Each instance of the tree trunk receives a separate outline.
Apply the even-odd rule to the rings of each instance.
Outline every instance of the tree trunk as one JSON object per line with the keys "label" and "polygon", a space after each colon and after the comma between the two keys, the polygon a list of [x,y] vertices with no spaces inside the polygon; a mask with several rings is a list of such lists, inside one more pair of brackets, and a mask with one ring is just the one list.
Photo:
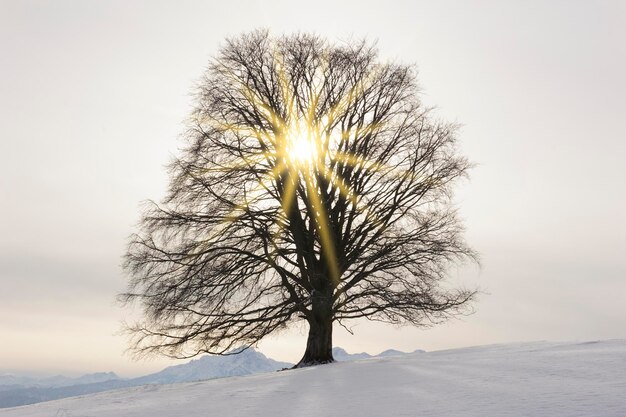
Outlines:
{"label": "tree trunk", "polygon": [[305,353],[297,365],[295,365],[296,368],[328,363],[334,362],[332,351],[332,327],[333,323],[331,295],[314,295],[312,297],[312,314],[308,321],[309,323],[309,331]]}

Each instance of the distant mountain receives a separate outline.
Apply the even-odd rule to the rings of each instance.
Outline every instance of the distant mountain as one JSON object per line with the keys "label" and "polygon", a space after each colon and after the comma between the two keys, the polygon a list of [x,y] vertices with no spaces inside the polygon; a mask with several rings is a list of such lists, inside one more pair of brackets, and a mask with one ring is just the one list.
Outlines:
{"label": "distant mountain", "polygon": [[[94,373],[84,375],[78,378],[74,378],[71,385],[88,384],[108,381],[120,379],[114,372],[100,372]],[[71,384],[63,384],[67,386]]]}
{"label": "distant mountain", "polygon": [[222,356],[204,356],[184,364],[167,367],[159,372],[132,379],[119,379],[113,372],[105,373],[89,374],[78,378],[71,378],[60,376],[40,379],[28,377],[18,377],[11,375],[0,376],[0,402],[0,408],[11,407],[64,398],[74,396],[148,384],[165,384],[181,382],[188,382],[234,376],[238,376],[266,372],[270,372],[293,366],[289,363],[276,361],[251,348],[237,354]]}
{"label": "distant mountain", "polygon": [[388,349],[375,356],[378,357],[386,357],[397,356],[406,355],[412,353],[423,353],[427,352],[425,350],[417,349],[412,352],[409,353],[400,351],[393,349]]}
{"label": "distant mountain", "polygon": [[387,350],[386,350],[377,355],[379,357],[385,357],[398,356],[407,354],[407,353],[393,349],[389,349]]}
{"label": "distant mountain", "polygon": [[[89,374],[76,378],[57,376],[41,378],[18,376],[8,374],[0,375],[0,408],[11,407],[117,389],[149,384],[167,384],[196,381],[219,378],[269,372],[292,367],[291,363],[276,361],[250,347],[240,353],[221,356],[202,356],[187,363],[168,367],[159,372],[132,379],[120,379],[114,372],[106,372]],[[406,353],[391,349],[374,356],[364,352],[352,354],[339,347],[334,347],[333,352],[334,358],[338,361],[350,361],[378,357],[405,355]]]}
{"label": "distant mountain", "polygon": [[[357,353],[353,354],[346,352],[343,348],[339,347],[334,347],[332,351],[334,359],[338,361],[348,361],[365,359],[372,358],[376,358],[396,356],[407,355],[409,353],[391,349],[386,350],[382,352],[377,355],[371,355],[365,352]],[[410,353],[421,353],[426,352],[418,349]]]}
{"label": "distant mountain", "polygon": [[332,351],[334,359],[338,361],[347,361],[365,359],[373,357],[373,356],[365,352],[351,354],[347,352],[341,347],[333,347]]}
{"label": "distant mountain", "polygon": [[244,375],[275,371],[294,366],[290,363],[276,361],[267,357],[253,348],[250,348],[240,353],[226,356],[204,356],[181,365],[170,366],[159,372],[142,377],[132,379],[137,385],[148,384],[164,384],[182,382],[189,382],[201,380]]}
{"label": "distant mountain", "polygon": [[88,374],[75,378],[59,375],[46,377],[19,376],[11,374],[6,374],[0,375],[0,391],[4,387],[9,386],[32,387],[40,387],[44,388],[59,387],[103,382],[120,378],[113,372],[100,372]]}

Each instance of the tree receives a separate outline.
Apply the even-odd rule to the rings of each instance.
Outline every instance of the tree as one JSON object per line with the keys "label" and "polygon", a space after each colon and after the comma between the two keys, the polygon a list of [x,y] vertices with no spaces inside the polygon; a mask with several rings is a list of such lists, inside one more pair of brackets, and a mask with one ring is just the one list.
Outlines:
{"label": "tree", "polygon": [[462,239],[462,227],[450,203],[452,185],[468,171],[468,160],[456,154],[456,126],[434,119],[420,101],[412,66],[379,62],[375,48],[365,42],[337,45],[307,33],[276,38],[261,30],[228,40],[200,80],[183,150],[170,166],[171,180],[168,195],[161,204],[151,203],[142,216],[140,231],[132,237],[124,264],[131,278],[124,302],[140,301],[144,314],[143,320],[130,328],[135,335],[134,348],[139,353],[159,353],[174,357],[189,357],[203,352],[224,354],[234,347],[247,346],[302,319],[310,326],[305,353],[297,366],[332,362],[332,323],[360,318],[400,324],[429,325],[464,311],[475,292],[448,288],[443,280],[450,265],[475,255]]}

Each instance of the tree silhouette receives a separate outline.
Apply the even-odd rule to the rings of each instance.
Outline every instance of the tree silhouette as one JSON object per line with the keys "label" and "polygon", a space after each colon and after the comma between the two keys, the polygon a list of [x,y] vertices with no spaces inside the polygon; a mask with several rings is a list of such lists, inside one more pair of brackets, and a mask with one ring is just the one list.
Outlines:
{"label": "tree silhouette", "polygon": [[462,311],[475,294],[471,290],[446,288],[443,281],[449,265],[475,255],[462,239],[462,227],[450,203],[452,184],[467,173],[468,161],[456,152],[455,126],[432,118],[419,99],[413,67],[379,61],[374,47],[364,42],[337,45],[313,35],[300,34],[275,38],[262,30],[228,40],[201,79],[183,150],[170,167],[171,185],[162,205],[151,203],[144,213],[139,232],[132,236],[124,264],[130,276],[129,291],[121,297],[125,302],[140,301],[144,314],[142,321],[132,326],[135,352],[187,357],[204,352],[224,354],[234,347],[249,346],[301,319],[309,324],[307,347],[298,366],[332,362],[332,322],[361,318],[401,324],[430,325]]}

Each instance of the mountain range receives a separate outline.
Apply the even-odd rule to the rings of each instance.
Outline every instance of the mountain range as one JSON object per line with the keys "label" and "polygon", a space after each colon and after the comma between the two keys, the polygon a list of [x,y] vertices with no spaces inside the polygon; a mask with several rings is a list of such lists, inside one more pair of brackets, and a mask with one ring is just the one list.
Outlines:
{"label": "mountain range", "polygon": [[[366,359],[373,358],[378,358],[396,356],[405,355],[409,353],[391,349],[386,350],[376,355],[371,355],[365,352],[351,354],[347,352],[341,347],[334,347],[332,351],[333,352],[333,356],[336,361],[346,361]],[[418,349],[410,353],[424,353],[424,350]]]}
{"label": "mountain range", "polygon": [[[277,361],[267,357],[252,347],[239,353],[220,356],[203,356],[184,364],[171,366],[155,373],[135,378],[127,379],[119,378],[114,372],[105,372],[89,374],[76,378],[57,376],[42,378],[5,374],[0,376],[0,408],[11,407],[122,388],[151,384],[167,384],[183,382],[191,382],[210,379],[270,372],[292,367],[291,363]],[[390,349],[374,356],[364,352],[351,354],[339,347],[335,347],[332,352],[337,361],[348,361],[405,354],[406,353]]]}

